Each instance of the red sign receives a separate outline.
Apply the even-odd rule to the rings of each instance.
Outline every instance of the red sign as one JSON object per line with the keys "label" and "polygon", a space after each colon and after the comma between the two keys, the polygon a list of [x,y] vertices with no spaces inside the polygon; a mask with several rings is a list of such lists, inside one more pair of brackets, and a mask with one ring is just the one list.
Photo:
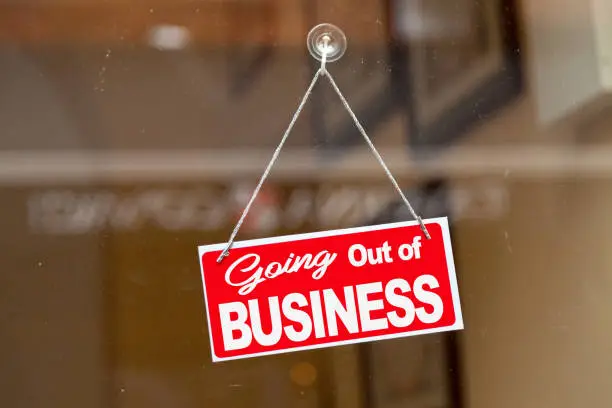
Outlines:
{"label": "red sign", "polygon": [[447,218],[425,220],[431,239],[425,239],[417,222],[407,222],[236,242],[226,258],[218,264],[217,259],[226,244],[200,246],[199,250],[213,361],[220,361],[439,332],[463,329],[463,324]]}

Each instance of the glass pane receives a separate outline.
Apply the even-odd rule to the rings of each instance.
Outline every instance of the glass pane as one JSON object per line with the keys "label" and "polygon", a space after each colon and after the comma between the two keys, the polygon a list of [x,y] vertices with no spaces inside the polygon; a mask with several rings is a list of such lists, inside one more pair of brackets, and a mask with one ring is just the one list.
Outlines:
{"label": "glass pane", "polygon": [[[76,407],[109,408],[172,407],[444,408],[609,406],[609,298],[608,224],[610,159],[607,150],[610,129],[609,6],[602,0],[520,3],[513,0],[372,0],[368,1],[228,0],[29,0],[0,2],[0,251],[4,265],[0,274],[0,405],[8,407]],[[449,217],[465,330],[353,344],[213,363],[197,246],[226,242],[320,63],[307,52],[307,32],[321,22],[340,26],[349,41],[346,55],[326,66],[421,218]],[[332,88],[323,80],[316,87],[237,236],[241,240],[413,220]]]}

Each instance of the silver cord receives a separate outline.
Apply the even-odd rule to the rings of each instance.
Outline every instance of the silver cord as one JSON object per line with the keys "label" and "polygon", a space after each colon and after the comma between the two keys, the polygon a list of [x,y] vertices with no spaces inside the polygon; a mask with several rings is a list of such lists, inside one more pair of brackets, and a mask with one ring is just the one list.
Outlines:
{"label": "silver cord", "polygon": [[240,228],[244,221],[261,188],[279,155],[281,150],[312,92],[312,91],[320,76],[326,76],[329,80],[336,93],[359,131],[382,167],[404,203],[412,215],[419,222],[420,227],[427,239],[431,238],[420,216],[418,216],[407,199],[390,171],[361,124],[332,77],[326,69],[328,37],[323,37],[324,49],[320,67],[315,74],[301,101],[272,157],[262,175],[250,199],[244,209],[241,216],[232,232],[225,248],[216,261],[219,263],[228,255]]}
{"label": "silver cord", "polygon": [[377,150],[353,111],[331,75],[328,72],[326,76],[347,111],[353,120],[355,125],[363,137],[381,166],[384,170],[389,179],[397,191],[406,206],[415,220],[419,221],[420,227],[427,239],[431,238],[421,218],[415,211],[406,197],[381,156]]}
{"label": "silver cord", "polygon": [[321,70],[319,69],[314,76],[298,107],[291,120],[282,138],[258,183],[249,201],[245,207],[242,214],[233,231],[229,239],[226,247],[217,260],[218,264],[227,256],[235,238],[246,217],[262,186],[269,174],[271,169],[278,157],[282,148],[295,124],[307,101],[311,94],[313,89],[321,74]]}

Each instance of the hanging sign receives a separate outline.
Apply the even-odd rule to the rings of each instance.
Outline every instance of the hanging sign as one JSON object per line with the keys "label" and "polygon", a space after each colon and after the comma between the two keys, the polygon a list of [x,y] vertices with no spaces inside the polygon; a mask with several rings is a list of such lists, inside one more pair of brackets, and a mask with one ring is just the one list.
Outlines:
{"label": "hanging sign", "polygon": [[227,244],[200,246],[199,252],[213,361],[221,361],[439,332],[463,329],[463,324],[447,218],[436,218],[425,221],[431,239],[425,238],[418,222],[414,221],[356,228],[236,242],[223,260],[217,261]]}

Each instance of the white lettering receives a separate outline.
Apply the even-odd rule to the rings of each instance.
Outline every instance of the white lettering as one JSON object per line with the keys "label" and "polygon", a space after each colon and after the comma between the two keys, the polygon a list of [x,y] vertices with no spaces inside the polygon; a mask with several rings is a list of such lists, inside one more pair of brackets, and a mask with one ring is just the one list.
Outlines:
{"label": "white lettering", "polygon": [[315,332],[316,338],[321,338],[325,336],[325,325],[323,319],[323,315],[320,295],[318,291],[310,291],[311,306],[313,314],[313,321]]}
{"label": "white lettering", "polygon": [[309,338],[312,332],[312,322],[308,313],[296,308],[293,308],[292,305],[295,304],[299,307],[304,307],[308,305],[308,301],[305,296],[299,293],[292,293],[283,298],[282,307],[283,313],[286,318],[301,325],[303,330],[297,331],[294,325],[289,325],[284,327],[285,333],[290,340],[296,342],[304,341]]}
{"label": "white lettering", "polygon": [[415,316],[415,308],[413,302],[408,297],[399,295],[395,292],[398,288],[401,293],[407,293],[411,291],[410,285],[403,279],[393,279],[385,286],[385,296],[389,304],[396,307],[404,310],[404,316],[402,317],[395,311],[387,312],[387,318],[392,325],[396,327],[406,327],[413,323]]}
{"label": "white lettering", "polygon": [[440,297],[435,293],[424,289],[424,286],[428,286],[431,289],[435,289],[439,287],[439,283],[435,277],[431,275],[421,275],[414,281],[413,288],[416,299],[433,307],[432,313],[428,313],[423,306],[416,309],[416,313],[419,319],[424,323],[431,324],[439,321],[443,313],[443,303]]}
{"label": "white lettering", "polygon": [[[294,273],[303,269],[308,270],[315,269],[312,273],[312,279],[319,280],[324,276],[330,266],[337,258],[337,254],[324,250],[315,255],[309,254],[295,257],[292,253],[282,265],[280,262],[272,262],[264,267],[259,265],[261,259],[259,255],[255,254],[248,254],[241,257],[232,263],[226,271],[225,276],[225,280],[228,285],[241,288],[237,291],[241,295],[245,295],[250,293],[261,283],[268,279],[276,278],[285,273]],[[232,275],[236,272],[241,273],[251,273],[250,276],[242,280],[234,280]]]}
{"label": "white lettering", "polygon": [[258,301],[255,299],[251,299],[248,301],[252,331],[252,332],[255,339],[260,345],[269,346],[276,344],[280,340],[283,329],[281,319],[279,301],[278,297],[276,296],[268,298],[271,322],[271,328],[270,333],[267,334],[263,332],[262,324]]}
{"label": "white lettering", "polygon": [[421,237],[422,236],[418,235],[414,237],[412,245],[412,248],[415,255],[415,259],[420,259],[421,257],[420,251],[421,243]]}
{"label": "white lettering", "polygon": [[385,329],[388,327],[388,322],[385,318],[372,319],[370,313],[373,311],[384,309],[384,302],[380,299],[374,300],[370,300],[367,295],[382,292],[382,282],[376,282],[374,283],[362,284],[356,286],[357,296],[359,307],[361,326],[362,331],[371,331]]}
{"label": "white lettering", "polygon": [[246,279],[239,282],[233,282],[231,278],[234,270],[237,266],[251,258],[254,260],[247,266],[242,268],[239,272],[243,273],[252,271],[258,266],[260,259],[259,255],[255,254],[248,254],[240,258],[230,265],[225,274],[225,280],[227,284],[235,287],[237,286],[241,288],[237,291],[241,295],[245,295],[253,291],[257,285],[265,280],[261,275],[263,271],[262,268],[258,268],[255,272]]}
{"label": "white lettering", "polygon": [[334,336],[338,335],[338,326],[336,317],[339,317],[341,321],[348,331],[350,333],[357,333],[359,329],[357,318],[357,313],[353,291],[353,287],[348,286],[344,288],[344,293],[346,309],[342,304],[332,289],[327,289],[323,291],[323,297],[325,306],[328,329],[329,336]]}
{"label": "white lettering", "polygon": [[[363,245],[359,244],[354,244],[349,248],[348,253],[348,257],[349,261],[352,265],[356,267],[360,267],[364,265],[367,261],[367,256],[366,249]],[[355,252],[359,251],[358,252],[359,260],[357,260]]]}
{"label": "white lettering", "polygon": [[385,241],[382,247],[382,251],[384,255],[384,259],[386,263],[392,263],[393,261],[392,256],[391,258],[390,252],[392,248],[391,247],[388,243],[389,242]]}
{"label": "white lettering", "polygon": [[[249,327],[246,323],[248,316],[248,312],[246,306],[240,302],[232,302],[232,303],[219,304],[219,311],[223,342],[224,344],[225,350],[237,350],[245,348],[249,346],[252,340],[252,333]],[[239,331],[241,335],[237,338],[234,337],[234,332]],[[231,319],[231,314],[235,314],[237,315],[236,319]]]}
{"label": "white lettering", "polygon": [[409,244],[403,244],[399,246],[398,251],[398,256],[399,256],[401,260],[406,261],[410,260],[413,258],[414,254],[413,247]]}
{"label": "white lettering", "polygon": [[[379,331],[389,328],[405,328],[411,326],[416,319],[426,324],[435,324],[442,318],[444,307],[441,297],[432,291],[440,286],[433,275],[421,275],[415,279],[413,284],[402,278],[391,279],[384,287],[382,281],[343,287],[343,296],[330,288],[311,291],[307,294],[297,293],[288,294],[281,299],[277,296],[260,299],[251,299],[245,304],[241,302],[234,302],[219,305],[220,328],[226,352],[248,348],[253,343],[267,347],[275,346],[284,338],[295,343],[328,337],[346,338],[347,335]],[[339,329],[339,324],[343,325],[344,329]],[[267,306],[258,302],[267,302]]]}

